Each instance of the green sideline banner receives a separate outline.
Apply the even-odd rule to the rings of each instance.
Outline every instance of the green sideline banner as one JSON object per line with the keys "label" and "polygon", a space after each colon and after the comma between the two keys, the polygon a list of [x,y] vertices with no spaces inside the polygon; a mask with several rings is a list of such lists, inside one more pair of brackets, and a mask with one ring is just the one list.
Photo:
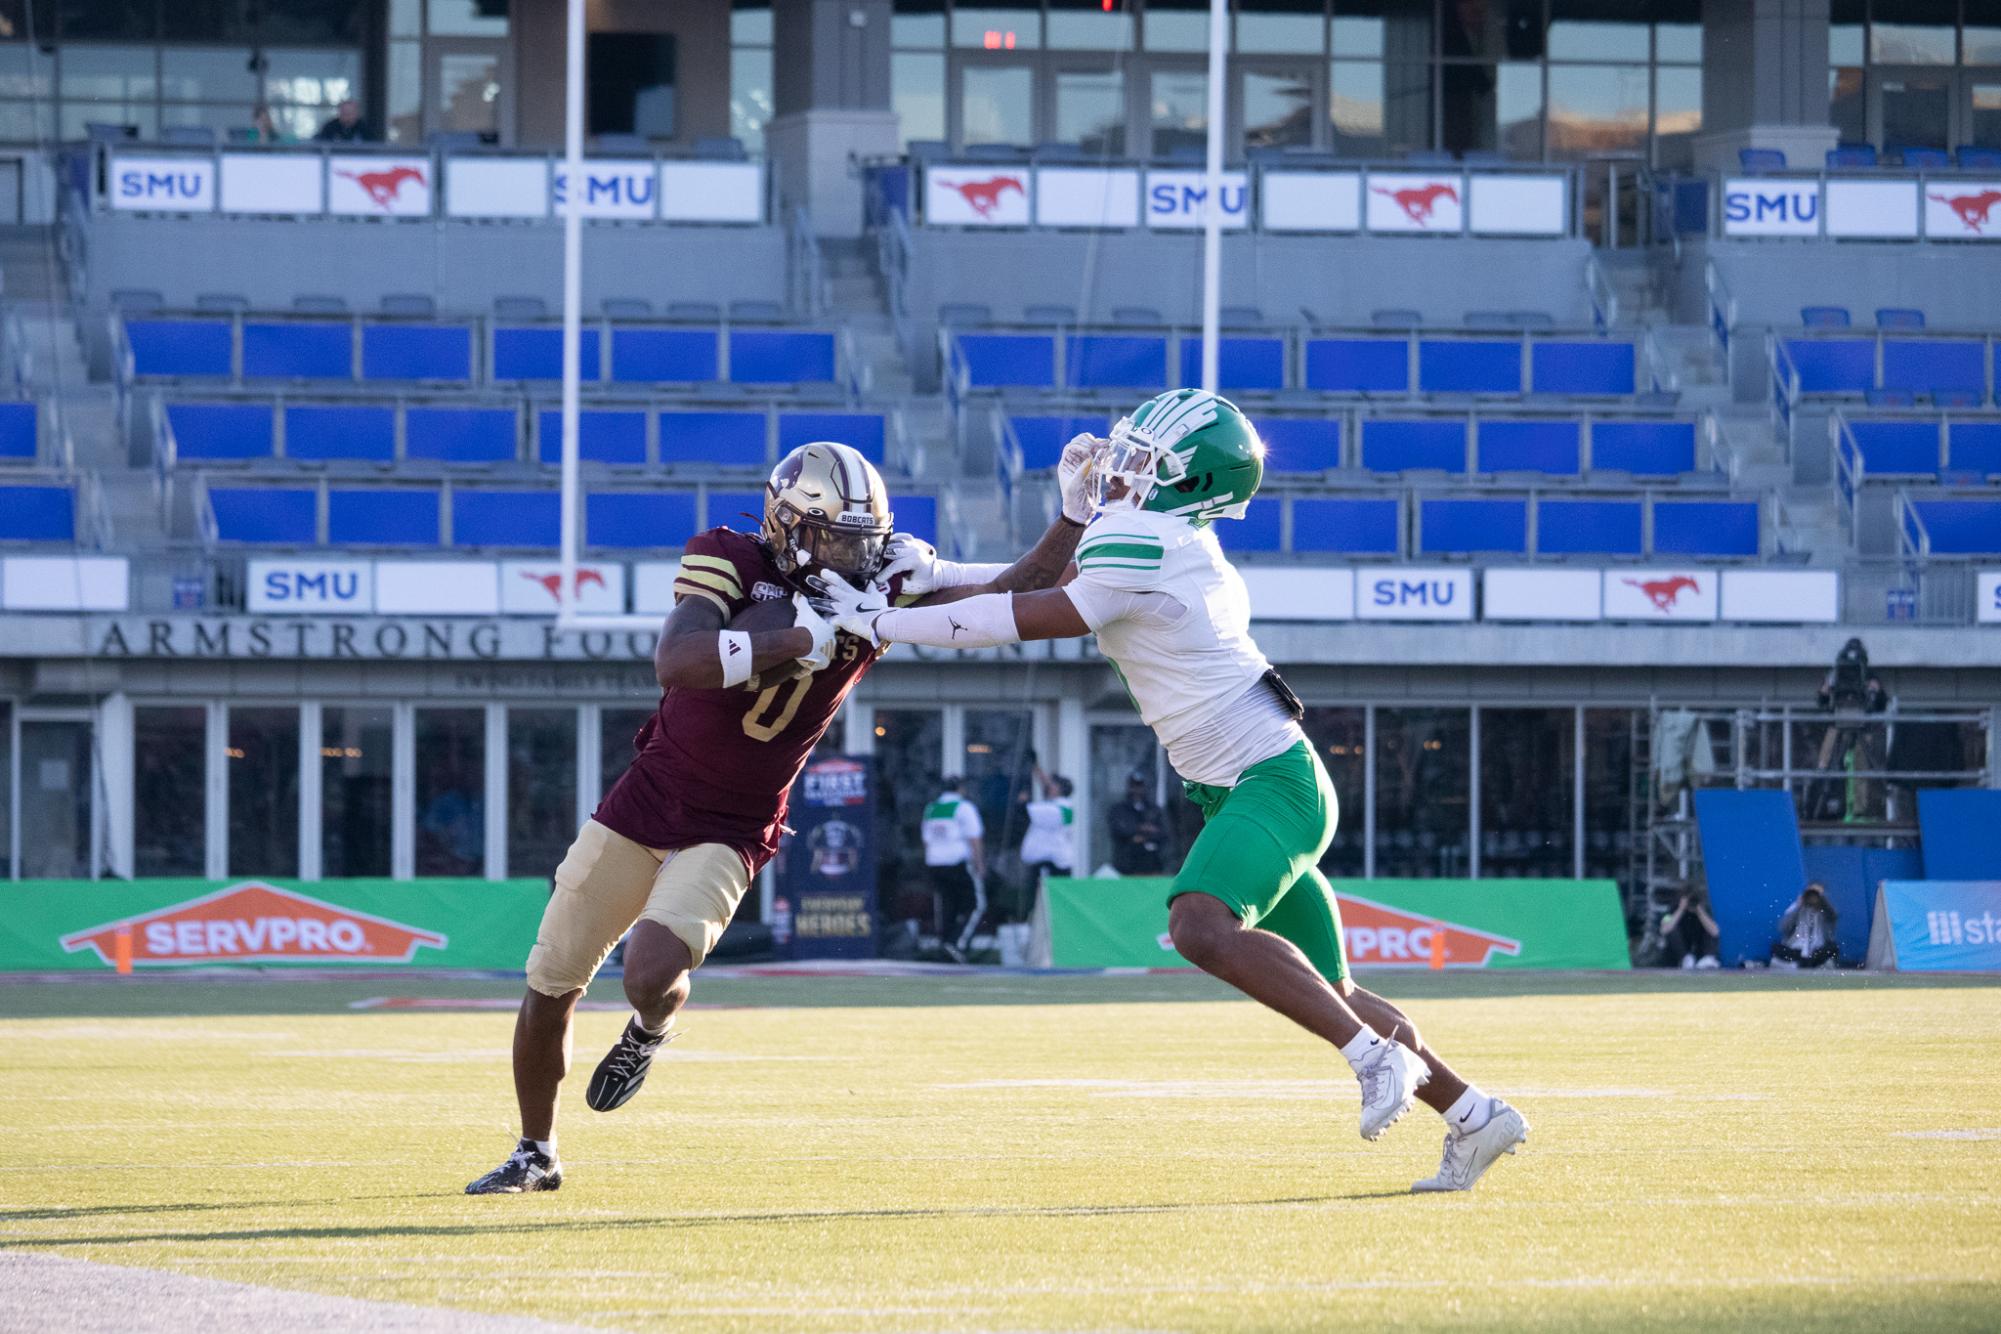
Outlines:
{"label": "green sideline banner", "polygon": [[522,968],[548,896],[546,880],[332,880],[308,884],[289,880],[146,879],[131,881],[29,881],[0,885],[0,971],[105,970],[126,963],[135,970],[222,966],[408,966],[501,970]]}
{"label": "green sideline banner", "polygon": [[[1363,967],[1430,967],[1437,934],[1443,937],[1442,964],[1449,968],[1621,969],[1631,967],[1616,884],[1608,880],[1377,880],[1334,880],[1342,918],[1344,941],[1350,963]],[[1125,878],[1047,880],[1041,913],[1046,919],[1050,962],[1057,967],[1186,967],[1166,934],[1168,879]]]}

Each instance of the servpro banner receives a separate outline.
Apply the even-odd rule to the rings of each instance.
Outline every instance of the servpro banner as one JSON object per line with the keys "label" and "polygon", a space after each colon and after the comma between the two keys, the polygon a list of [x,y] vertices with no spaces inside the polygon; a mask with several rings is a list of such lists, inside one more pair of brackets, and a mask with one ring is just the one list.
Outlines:
{"label": "servpro banner", "polygon": [[306,885],[296,881],[151,879],[132,881],[29,881],[0,885],[0,971],[143,969],[221,966],[403,966],[519,970],[533,942],[548,892],[546,881],[413,880],[337,880]]}
{"label": "servpro banner", "polygon": [[[1349,962],[1360,967],[1428,967],[1463,968],[1622,969],[1630,967],[1623,918],[1615,884],[1607,880],[1510,880],[1335,880]],[[1046,918],[1050,961],[1056,967],[1186,967],[1166,934],[1168,880],[1136,877],[1123,879],[1050,879],[1038,918]]]}

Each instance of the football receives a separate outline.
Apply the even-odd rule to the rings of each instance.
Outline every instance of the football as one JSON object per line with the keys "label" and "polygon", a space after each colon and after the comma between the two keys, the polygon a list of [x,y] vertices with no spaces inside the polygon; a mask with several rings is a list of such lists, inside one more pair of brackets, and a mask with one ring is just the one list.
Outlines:
{"label": "football", "polygon": [[797,618],[795,608],[790,596],[753,603],[730,620],[727,628],[734,631],[757,632],[791,627]]}

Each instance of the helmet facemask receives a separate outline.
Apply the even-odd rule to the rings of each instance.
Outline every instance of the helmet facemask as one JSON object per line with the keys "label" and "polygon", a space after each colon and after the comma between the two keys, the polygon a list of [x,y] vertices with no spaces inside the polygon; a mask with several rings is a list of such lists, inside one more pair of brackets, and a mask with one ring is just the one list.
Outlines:
{"label": "helmet facemask", "polygon": [[866,587],[880,569],[893,524],[882,482],[874,467],[849,447],[831,442],[818,442],[797,448],[781,460],[768,485],[763,530],[775,564],[788,577],[799,578],[818,572],[839,576],[857,587]]}
{"label": "helmet facemask", "polygon": [[[1161,449],[1149,432],[1135,425],[1128,415],[1115,424],[1106,443],[1100,447],[1093,473],[1094,501],[1098,508],[1121,506],[1136,509],[1143,507],[1157,485],[1178,483],[1185,473],[1185,464],[1178,454]],[[1113,495],[1114,484],[1123,486],[1123,491]]]}

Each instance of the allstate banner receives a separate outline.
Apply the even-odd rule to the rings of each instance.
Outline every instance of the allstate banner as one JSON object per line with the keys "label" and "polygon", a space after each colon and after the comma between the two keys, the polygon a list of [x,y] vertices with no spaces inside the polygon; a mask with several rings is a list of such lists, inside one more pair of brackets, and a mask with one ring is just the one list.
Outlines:
{"label": "allstate banner", "polygon": [[[830,757],[809,762],[796,785],[788,817],[793,830],[782,848],[778,882],[783,911],[774,902],[774,926],[788,915],[791,925],[790,954],[796,958],[872,958],[876,953],[877,869],[873,761],[865,757]],[[788,942],[774,940],[782,955]]]}
{"label": "allstate banner", "polygon": [[1949,971],[2001,972],[2001,881],[1882,881],[1876,901],[1867,962],[1870,968],[1920,972]]}
{"label": "allstate banner", "polygon": [[[1447,968],[1627,969],[1629,965],[1624,920],[1615,883],[1608,880],[1377,880],[1334,880],[1348,960],[1358,967],[1430,967],[1436,935],[1443,934],[1442,965]],[[1166,934],[1168,879],[1134,877],[1121,879],[1052,879],[1046,882],[1037,924],[1047,931],[1047,960],[1056,967],[1187,967]]]}
{"label": "allstate banner", "polygon": [[130,881],[27,881],[0,885],[0,971],[111,970],[125,959],[136,970],[226,966],[404,966],[516,971],[523,967],[549,894],[547,880],[335,880],[308,884],[294,880],[147,879]]}

